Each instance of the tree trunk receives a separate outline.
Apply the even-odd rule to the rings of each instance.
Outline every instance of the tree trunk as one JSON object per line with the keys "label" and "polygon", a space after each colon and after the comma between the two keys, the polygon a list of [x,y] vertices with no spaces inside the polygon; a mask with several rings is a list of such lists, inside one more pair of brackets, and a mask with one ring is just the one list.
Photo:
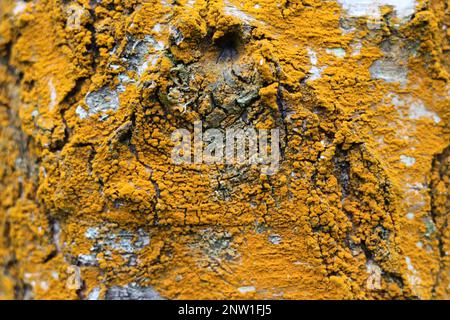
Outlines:
{"label": "tree trunk", "polygon": [[[398,299],[448,299],[449,273],[449,124],[449,2],[443,0],[407,1],[392,6],[390,1],[378,1],[382,7],[362,1],[182,0],[22,1],[0,0],[0,298],[11,299]],[[279,148],[279,158],[270,164],[257,162],[230,163],[216,151],[214,161],[207,161],[205,136],[227,137],[231,129],[271,134],[267,148],[258,145],[259,154],[266,150],[271,157]],[[174,132],[190,133],[181,162],[174,161]]]}

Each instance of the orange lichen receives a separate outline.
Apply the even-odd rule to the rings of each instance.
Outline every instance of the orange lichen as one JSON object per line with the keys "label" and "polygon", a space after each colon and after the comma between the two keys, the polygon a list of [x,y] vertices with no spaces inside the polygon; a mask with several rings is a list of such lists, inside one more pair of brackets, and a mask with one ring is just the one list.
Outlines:
{"label": "orange lichen", "polygon": [[[0,1],[0,195],[0,298],[69,299],[118,298],[117,291],[131,298],[225,298],[342,299],[448,298],[448,159],[449,155],[448,14],[444,1],[419,1],[412,18],[400,20],[393,7],[382,7],[380,20],[350,16],[337,2],[313,0],[278,1],[268,0],[237,1],[233,0],[160,1],[110,0],[98,2],[79,0],[70,2],[41,0],[32,2]],[[282,157],[278,173],[263,176],[258,167],[247,165],[236,167],[220,164],[174,164],[171,160],[171,133],[178,128],[192,129],[195,120],[221,130],[247,122],[264,129],[280,128]]]}

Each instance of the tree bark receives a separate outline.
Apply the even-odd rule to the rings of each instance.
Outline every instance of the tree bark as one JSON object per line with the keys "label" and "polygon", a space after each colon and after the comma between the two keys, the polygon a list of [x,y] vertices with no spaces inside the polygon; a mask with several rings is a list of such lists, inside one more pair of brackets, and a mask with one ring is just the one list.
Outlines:
{"label": "tree bark", "polygon": [[[0,299],[448,299],[449,200],[449,19],[448,0],[404,1],[399,6],[380,0],[381,6],[348,0],[240,1],[203,0],[159,1],[113,0],[91,1],[36,0],[32,2],[0,0]],[[172,158],[174,130],[182,129],[195,135],[194,124],[201,122],[200,130],[224,134],[230,129],[279,130],[280,167],[266,172],[259,163],[175,163]]]}

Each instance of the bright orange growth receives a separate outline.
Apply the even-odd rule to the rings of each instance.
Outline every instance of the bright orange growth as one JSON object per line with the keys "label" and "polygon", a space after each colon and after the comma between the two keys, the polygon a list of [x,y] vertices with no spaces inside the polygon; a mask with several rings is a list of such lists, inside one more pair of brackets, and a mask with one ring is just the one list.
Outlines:
{"label": "bright orange growth", "polygon": [[[117,290],[132,297],[148,297],[150,291],[165,298],[282,298],[286,299],[367,298],[448,298],[449,246],[448,216],[449,98],[449,18],[444,1],[420,1],[411,20],[399,21],[390,7],[384,7],[377,28],[368,28],[367,17],[350,17],[333,1],[304,0],[152,1],[116,0],[62,2],[43,0],[32,2],[0,1],[0,267],[0,297],[46,299],[115,298]],[[249,122],[260,128],[281,128],[283,156],[280,171],[274,176],[260,175],[260,168],[171,164],[171,132],[177,128],[189,128],[200,118],[208,127],[225,128]]]}

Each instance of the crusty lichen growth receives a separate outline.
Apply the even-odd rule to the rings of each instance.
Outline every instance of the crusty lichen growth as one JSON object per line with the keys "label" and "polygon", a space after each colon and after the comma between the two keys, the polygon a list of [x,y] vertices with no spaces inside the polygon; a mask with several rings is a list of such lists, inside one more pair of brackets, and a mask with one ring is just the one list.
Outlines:
{"label": "crusty lichen growth", "polygon": [[[0,52],[0,298],[64,299],[139,298],[281,298],[285,299],[368,298],[448,298],[449,248],[448,212],[449,102],[449,3],[442,0],[418,1],[413,16],[399,18],[395,7],[382,6],[380,20],[351,16],[338,2],[313,0],[181,0],[25,1],[0,0]],[[235,167],[222,165],[175,165],[170,161],[171,133],[177,128],[191,129],[195,120],[202,120],[205,127],[223,129],[251,124],[259,128],[281,128],[282,158],[280,170],[274,175],[262,175],[256,166]]]}

